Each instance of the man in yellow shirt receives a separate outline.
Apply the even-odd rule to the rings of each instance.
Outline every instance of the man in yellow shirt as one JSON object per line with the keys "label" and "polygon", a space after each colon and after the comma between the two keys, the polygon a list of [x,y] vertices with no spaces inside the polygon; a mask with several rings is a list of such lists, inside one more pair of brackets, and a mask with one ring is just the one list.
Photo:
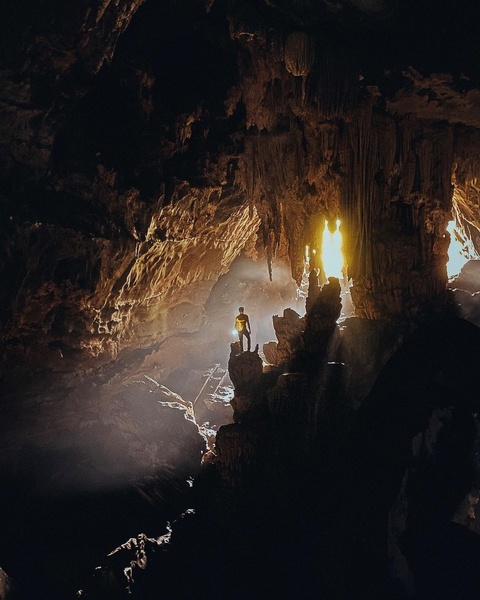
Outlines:
{"label": "man in yellow shirt", "polygon": [[238,334],[241,350],[243,353],[243,337],[245,336],[247,339],[247,345],[248,351],[250,351],[251,345],[251,329],[248,315],[244,314],[244,307],[239,307],[239,313],[235,319],[235,327],[238,332]]}

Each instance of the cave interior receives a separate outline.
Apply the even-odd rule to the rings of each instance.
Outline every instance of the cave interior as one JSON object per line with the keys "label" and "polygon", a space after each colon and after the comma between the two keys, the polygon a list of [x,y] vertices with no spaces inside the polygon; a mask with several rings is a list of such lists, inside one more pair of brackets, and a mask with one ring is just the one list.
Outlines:
{"label": "cave interior", "polygon": [[[0,22],[0,432],[0,596],[1,600],[216,599],[435,600],[480,600],[480,528],[475,517],[480,494],[480,74],[480,4],[472,0],[113,0],[18,0],[3,7]],[[233,326],[239,305],[246,308],[252,328],[252,351],[241,352]]]}

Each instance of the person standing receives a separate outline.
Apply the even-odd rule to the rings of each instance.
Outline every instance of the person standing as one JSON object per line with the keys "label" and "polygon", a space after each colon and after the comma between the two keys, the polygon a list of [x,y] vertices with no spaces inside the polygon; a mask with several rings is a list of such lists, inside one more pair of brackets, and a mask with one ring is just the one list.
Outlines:
{"label": "person standing", "polygon": [[251,329],[248,315],[244,314],[244,307],[239,307],[239,313],[235,319],[235,327],[238,333],[241,350],[243,353],[243,338],[246,337],[247,339],[247,348],[249,352],[251,348]]}

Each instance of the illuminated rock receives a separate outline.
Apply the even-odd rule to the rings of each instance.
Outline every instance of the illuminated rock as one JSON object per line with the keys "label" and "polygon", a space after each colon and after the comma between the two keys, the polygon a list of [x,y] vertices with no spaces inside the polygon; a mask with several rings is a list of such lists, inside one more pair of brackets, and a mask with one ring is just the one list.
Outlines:
{"label": "illuminated rock", "polygon": [[289,35],[285,44],[284,55],[285,65],[288,71],[295,76],[304,76],[308,75],[313,65],[315,58],[315,42],[311,35],[304,32],[297,31]]}
{"label": "illuminated rock", "polygon": [[269,341],[263,345],[263,351],[266,359],[269,364],[273,365],[277,365],[278,361],[277,350],[278,342],[273,341]]}
{"label": "illuminated rock", "polygon": [[273,318],[273,323],[278,342],[276,353],[277,353],[277,364],[283,368],[287,367],[303,348],[303,344],[302,333],[304,329],[304,319],[292,309],[285,309],[282,317],[275,315]]}

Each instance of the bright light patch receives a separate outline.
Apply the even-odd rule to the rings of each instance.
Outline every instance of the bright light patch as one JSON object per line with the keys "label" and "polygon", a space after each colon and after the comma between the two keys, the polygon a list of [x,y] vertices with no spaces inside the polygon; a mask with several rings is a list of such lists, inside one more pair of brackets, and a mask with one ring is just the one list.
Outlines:
{"label": "bright light patch", "polygon": [[450,243],[448,252],[447,273],[449,279],[458,275],[465,264],[470,259],[470,254],[467,241],[462,238],[455,227],[455,221],[453,220],[448,223],[447,230],[450,235]]}
{"label": "bright light patch", "polygon": [[344,260],[342,248],[342,236],[340,229],[341,221],[337,218],[335,231],[331,233],[328,227],[328,222],[326,219],[323,232],[322,241],[322,262],[326,277],[335,277],[341,279],[343,278]]}
{"label": "bright light patch", "polygon": [[238,334],[236,333],[238,333],[236,329],[233,329],[231,333],[233,334],[231,335],[235,335],[234,336]]}

